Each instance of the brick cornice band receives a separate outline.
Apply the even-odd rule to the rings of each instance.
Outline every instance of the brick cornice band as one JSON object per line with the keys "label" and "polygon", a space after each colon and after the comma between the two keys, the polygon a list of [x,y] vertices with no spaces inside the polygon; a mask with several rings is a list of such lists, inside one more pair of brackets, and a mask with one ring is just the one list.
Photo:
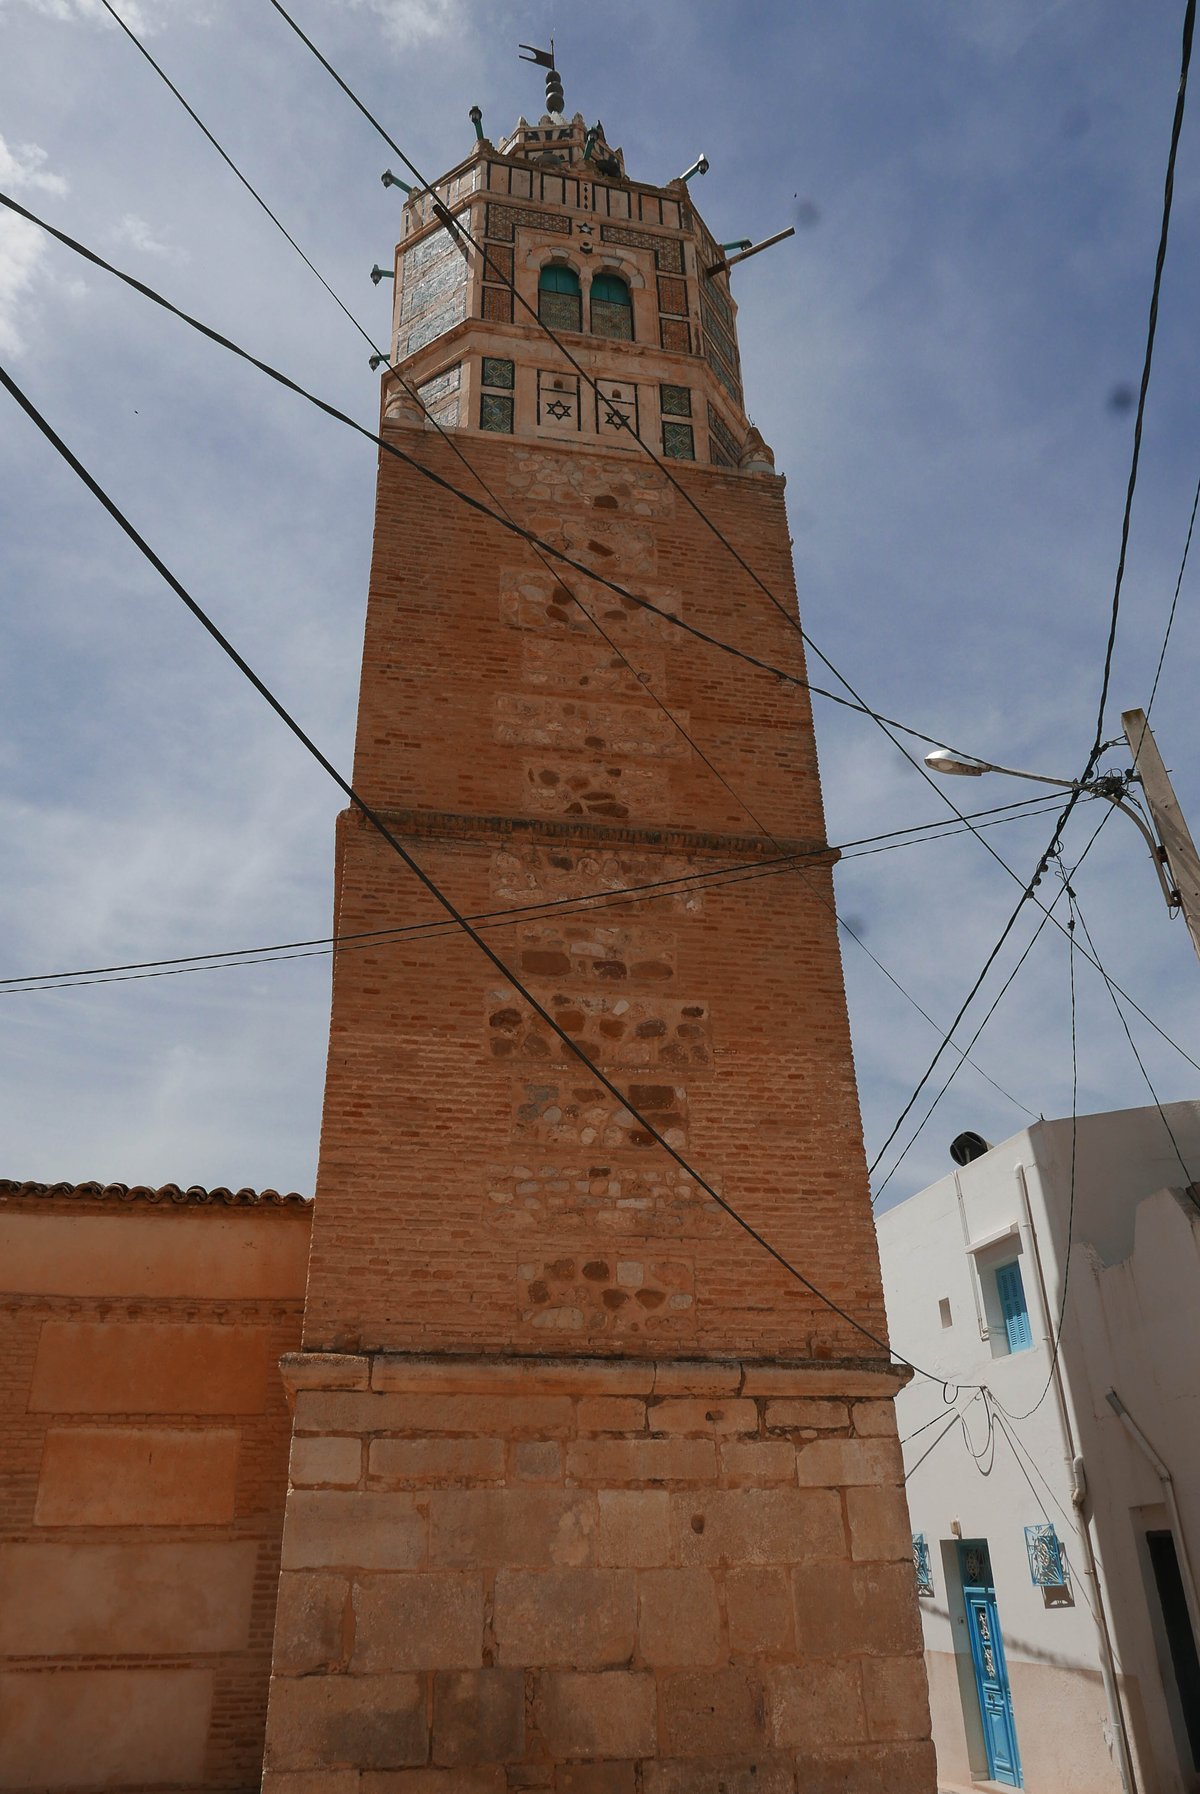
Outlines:
{"label": "brick cornice band", "polygon": [[[666,827],[625,826],[571,819],[564,821],[507,815],[380,807],[378,812],[394,832],[404,837],[478,841],[499,835],[517,840],[633,846],[656,852],[728,856],[743,859],[803,856],[811,866],[834,865],[841,856],[837,848],[811,838],[772,837],[695,831]],[[368,831],[373,827],[356,810],[342,812],[342,820]]]}

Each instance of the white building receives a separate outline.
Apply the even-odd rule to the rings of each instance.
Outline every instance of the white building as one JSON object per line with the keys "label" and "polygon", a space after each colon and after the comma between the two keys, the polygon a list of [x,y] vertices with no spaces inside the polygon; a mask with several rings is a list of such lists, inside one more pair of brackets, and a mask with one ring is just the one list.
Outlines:
{"label": "white building", "polygon": [[[878,1227],[894,1348],[950,1385],[917,1375],[898,1401],[916,1558],[928,1557],[922,1608],[941,1787],[1020,1786],[1039,1794],[1191,1794],[1200,1789],[1200,1620],[1193,1571],[1200,1571],[1200,1164],[1200,1102],[1079,1117],[1072,1172],[1072,1122],[1040,1122],[990,1150],[968,1135],[982,1155],[880,1217]],[[1060,1351],[1052,1351],[1066,1283]]]}

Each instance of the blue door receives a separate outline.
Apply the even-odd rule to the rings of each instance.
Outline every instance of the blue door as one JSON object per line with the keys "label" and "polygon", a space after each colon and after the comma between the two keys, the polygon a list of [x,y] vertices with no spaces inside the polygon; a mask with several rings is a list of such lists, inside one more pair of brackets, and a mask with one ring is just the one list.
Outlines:
{"label": "blue door", "polygon": [[967,1626],[988,1763],[989,1780],[1013,1787],[1023,1786],[1011,1698],[987,1543],[981,1540],[960,1542],[958,1552]]}

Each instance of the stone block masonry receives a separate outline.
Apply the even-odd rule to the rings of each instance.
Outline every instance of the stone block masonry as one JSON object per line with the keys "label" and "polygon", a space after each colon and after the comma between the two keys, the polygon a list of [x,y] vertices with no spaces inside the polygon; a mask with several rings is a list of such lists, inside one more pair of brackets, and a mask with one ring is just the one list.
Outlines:
{"label": "stone block masonry", "polygon": [[290,1498],[284,1537],[264,1794],[485,1789],[775,1789],[792,1794],[838,1789],[923,1794],[933,1775],[909,1539],[895,1429],[882,1423],[899,1378],[886,1372],[711,1360],[496,1359],[301,1353],[282,1362],[295,1406]]}

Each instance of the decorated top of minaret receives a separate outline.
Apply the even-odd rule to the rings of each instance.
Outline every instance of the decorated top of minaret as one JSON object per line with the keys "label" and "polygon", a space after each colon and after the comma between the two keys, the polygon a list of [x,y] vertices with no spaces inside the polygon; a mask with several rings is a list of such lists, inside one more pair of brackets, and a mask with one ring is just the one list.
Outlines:
{"label": "decorated top of minaret", "polygon": [[549,50],[525,44],[520,45],[521,59],[546,69],[545,83],[547,111],[532,125],[522,116],[510,136],[498,145],[501,154],[524,157],[542,166],[561,164],[581,168],[606,179],[623,179],[625,175],[623,151],[609,147],[603,125],[600,121],[589,127],[578,112],[569,120],[566,116],[562,79],[556,66],[554,41],[551,37]]}
{"label": "decorated top of minaret", "polygon": [[633,453],[649,444],[655,454],[744,471],[769,471],[770,458],[746,417],[729,271],[751,245],[716,241],[694,207],[690,182],[709,169],[703,154],[674,178],[647,183],[627,175],[622,150],[609,143],[602,122],[568,114],[552,42],[548,50],[525,45],[526,59],[545,70],[546,109],[534,124],[523,117],[504,139],[489,141],[479,105],[469,110],[476,140],[472,153],[428,189],[408,189],[389,170],[383,185],[403,187],[406,200],[394,267],[393,368],[385,390],[385,417],[441,429],[463,429]]}

